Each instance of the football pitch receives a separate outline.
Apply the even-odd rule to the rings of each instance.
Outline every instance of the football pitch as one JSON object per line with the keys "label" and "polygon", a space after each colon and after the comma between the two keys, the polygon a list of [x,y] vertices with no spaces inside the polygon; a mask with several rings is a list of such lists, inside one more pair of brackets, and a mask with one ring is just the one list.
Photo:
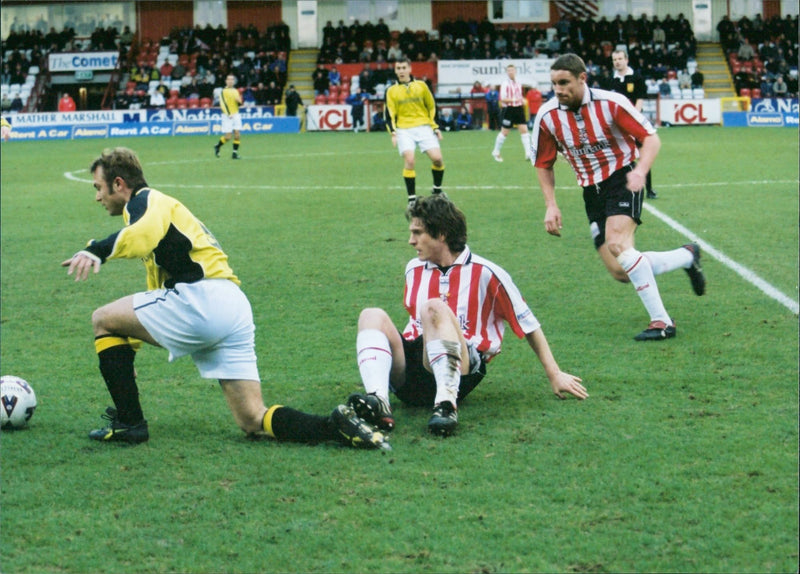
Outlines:
{"label": "football pitch", "polygon": [[[490,157],[496,131],[444,134],[445,190],[467,215],[470,248],[508,270],[540,321],[562,370],[581,376],[591,396],[585,401],[556,399],[531,348],[507,329],[503,352],[490,364],[487,377],[460,407],[458,434],[445,440],[426,434],[429,411],[393,403],[397,424],[390,453],[246,439],[234,422],[216,381],[202,380],[188,357],[170,364],[165,351],[147,346],[137,356],[138,381],[151,441],[134,447],[95,443],[86,438],[110,400],[97,368],[90,314],[99,305],[145,288],[141,262],[112,260],[86,282],[76,283],[59,264],[94,238],[103,238],[123,225],[95,203],[88,165],[106,147],[125,145],[139,152],[149,185],[181,200],[212,230],[228,255],[254,310],[259,364],[265,400],[325,415],[361,386],[355,361],[356,320],[362,307],[381,306],[403,327],[403,270],[415,252],[409,247],[401,161],[386,134],[318,133],[242,137],[241,161],[230,161],[230,143],[215,160],[212,136],[2,143],[0,368],[33,384],[39,405],[29,427],[0,437],[0,570],[5,573],[280,572],[796,572],[798,568],[798,132],[793,129],[661,128],[662,148],[652,173],[659,199],[647,202],[636,244],[641,251],[670,249],[695,240],[703,247],[707,294],[696,298],[682,270],[658,276],[659,289],[678,327],[677,338],[656,344],[632,341],[649,320],[632,287],[613,281],[594,252],[578,186],[563,160],[556,165],[557,197],[565,220],[561,239],[544,232],[544,200],[515,131],[506,140],[502,165]],[[429,193],[430,161],[417,155],[418,190]]]}

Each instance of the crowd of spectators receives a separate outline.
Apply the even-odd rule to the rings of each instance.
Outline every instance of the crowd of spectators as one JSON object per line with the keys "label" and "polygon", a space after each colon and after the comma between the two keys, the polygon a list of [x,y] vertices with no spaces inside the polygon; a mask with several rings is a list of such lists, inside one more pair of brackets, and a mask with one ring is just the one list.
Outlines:
{"label": "crowd of spectators", "polygon": [[175,29],[157,44],[146,41],[130,50],[124,68],[128,79],[117,94],[114,104],[115,108],[146,107],[207,107],[216,103],[217,94],[225,84],[225,78],[230,74],[235,75],[246,104],[268,105],[280,103],[287,78],[288,55],[290,47],[289,27],[284,23],[267,27],[262,34],[254,24],[239,26],[230,31],[221,26],[215,28],[211,26]]}
{"label": "crowd of spectators", "polygon": [[759,13],[752,19],[744,17],[733,23],[726,15],[717,25],[721,45],[726,54],[737,93],[755,97],[798,97],[798,16],[774,17],[764,21]]}

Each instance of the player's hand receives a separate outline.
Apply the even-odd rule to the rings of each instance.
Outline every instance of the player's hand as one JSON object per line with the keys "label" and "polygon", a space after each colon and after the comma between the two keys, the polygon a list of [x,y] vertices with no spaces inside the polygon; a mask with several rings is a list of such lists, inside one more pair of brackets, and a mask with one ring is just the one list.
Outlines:
{"label": "player's hand", "polygon": [[80,251],[67,260],[63,261],[61,264],[62,267],[68,267],[68,275],[75,274],[75,281],[79,281],[87,279],[89,275],[89,271],[93,269],[95,274],[99,273],[101,264],[100,258],[86,251]]}
{"label": "player's hand", "polygon": [[392,133],[391,136],[392,143],[393,147],[396,147],[397,145],[397,137],[396,133]]}
{"label": "player's hand", "polygon": [[435,129],[434,132],[438,139],[442,141],[443,137],[442,133],[440,129]]}
{"label": "player's hand", "polygon": [[635,192],[639,192],[645,187],[646,177],[646,173],[642,174],[636,169],[628,172],[626,176],[627,180],[626,187],[629,191]]}
{"label": "player's hand", "polygon": [[564,393],[568,393],[582,400],[589,396],[585,388],[581,383],[582,379],[571,374],[560,371],[551,381],[551,386],[555,395],[561,399],[565,399]]}
{"label": "player's hand", "polygon": [[562,220],[560,208],[553,206],[547,208],[544,222],[547,233],[561,237]]}

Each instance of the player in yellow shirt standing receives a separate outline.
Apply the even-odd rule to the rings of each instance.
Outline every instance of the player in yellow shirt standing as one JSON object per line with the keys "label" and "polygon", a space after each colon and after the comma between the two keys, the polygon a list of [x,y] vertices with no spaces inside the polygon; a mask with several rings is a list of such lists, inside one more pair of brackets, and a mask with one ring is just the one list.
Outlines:
{"label": "player in yellow shirt standing", "polygon": [[414,203],[416,199],[415,151],[417,147],[430,158],[432,164],[433,194],[442,193],[442,184],[444,172],[444,165],[439,140],[443,139],[436,120],[436,105],[433,95],[425,82],[414,79],[411,75],[411,66],[409,58],[399,58],[395,64],[395,71],[398,81],[386,91],[385,115],[387,128],[392,137],[392,145],[397,148],[404,161],[403,177],[405,181],[409,203]]}
{"label": "player in yellow shirt standing", "polygon": [[222,130],[223,134],[218,143],[214,146],[214,150],[216,157],[220,157],[220,149],[229,139],[233,138],[233,146],[232,159],[240,159],[238,151],[240,143],[240,133],[242,126],[241,116],[239,112],[239,107],[242,103],[241,95],[235,86],[236,80],[236,76],[230,73],[226,78],[226,86],[222,91],[220,98],[220,106],[223,113],[221,123]]}

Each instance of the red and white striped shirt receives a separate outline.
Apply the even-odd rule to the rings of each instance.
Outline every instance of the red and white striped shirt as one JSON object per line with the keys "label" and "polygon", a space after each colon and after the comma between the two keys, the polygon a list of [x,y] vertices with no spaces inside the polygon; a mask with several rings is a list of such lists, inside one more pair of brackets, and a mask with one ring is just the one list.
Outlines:
{"label": "red and white striped shirt", "polygon": [[576,173],[578,184],[583,187],[599,183],[608,178],[614,172],[634,162],[638,157],[637,141],[641,142],[648,136],[656,133],[655,128],[630,102],[625,96],[613,92],[586,87],[581,107],[575,112],[559,104],[557,98],[553,97],[541,107],[536,119],[531,140],[532,163],[537,167],[548,168],[554,164],[558,152],[562,153]]}
{"label": "red and white striped shirt", "polygon": [[[499,92],[499,100],[504,103],[502,104],[503,106],[518,107],[523,105],[523,101],[522,86],[516,81],[508,78],[502,82]],[[505,102],[502,100],[512,100]]]}
{"label": "red and white striped shirt", "polygon": [[473,253],[466,246],[452,266],[444,271],[434,264],[414,258],[407,264],[404,305],[410,316],[403,334],[404,339],[412,340],[422,335],[422,329],[417,310],[429,299],[440,298],[449,306],[456,316],[466,339],[474,344],[486,362],[499,353],[506,322],[519,338],[540,328],[540,324],[528,306],[509,274],[499,266]]}

